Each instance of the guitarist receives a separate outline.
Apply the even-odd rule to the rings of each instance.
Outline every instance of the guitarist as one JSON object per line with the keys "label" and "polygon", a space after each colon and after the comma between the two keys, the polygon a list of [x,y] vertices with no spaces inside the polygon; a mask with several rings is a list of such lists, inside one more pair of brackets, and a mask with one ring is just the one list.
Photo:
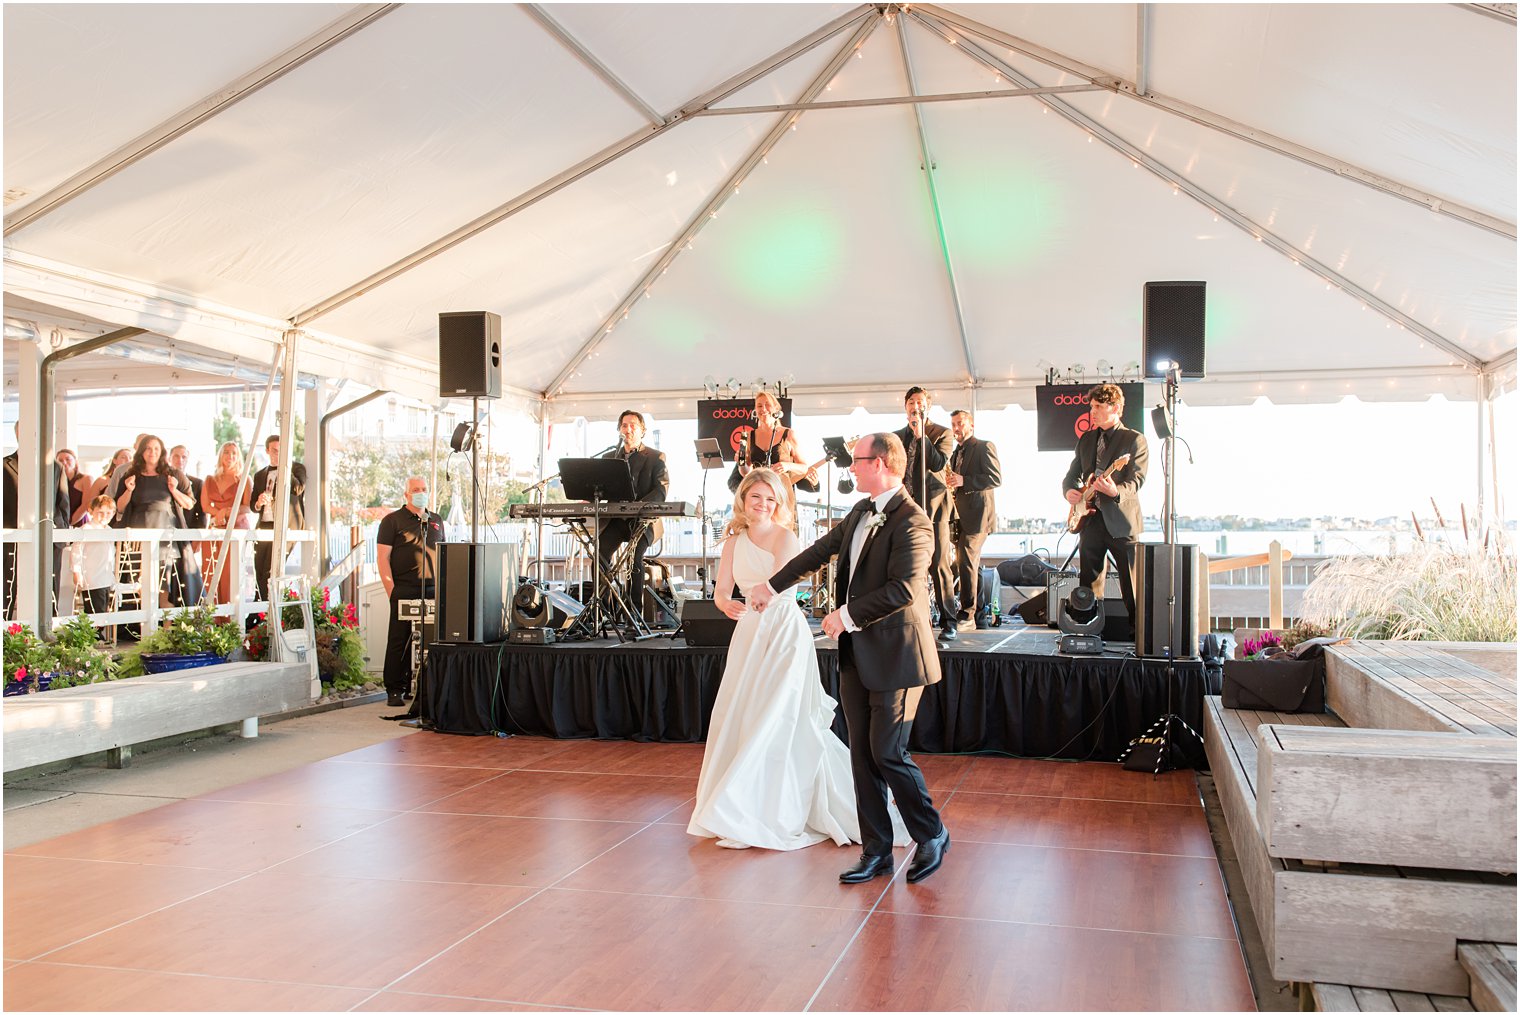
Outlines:
{"label": "guitarist", "polygon": [[[1134,545],[1144,526],[1138,494],[1145,480],[1148,456],[1147,444],[1144,435],[1120,423],[1124,404],[1122,390],[1115,384],[1097,384],[1088,394],[1091,428],[1078,439],[1073,458],[1062,484],[1066,500],[1073,505],[1081,500],[1084,481],[1093,477],[1093,513],[1089,515],[1079,534],[1079,582],[1091,588],[1101,601],[1108,553],[1112,553],[1119,566],[1121,593],[1132,622],[1135,616],[1136,604],[1133,586]],[[1100,474],[1119,457],[1130,454],[1129,463],[1106,477]]]}

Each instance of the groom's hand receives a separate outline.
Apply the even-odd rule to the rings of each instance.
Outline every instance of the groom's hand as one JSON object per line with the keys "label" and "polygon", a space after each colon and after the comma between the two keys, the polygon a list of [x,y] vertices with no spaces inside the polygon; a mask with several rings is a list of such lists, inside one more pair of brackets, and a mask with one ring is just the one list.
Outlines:
{"label": "groom's hand", "polygon": [[757,612],[763,611],[775,596],[768,584],[762,583],[749,590],[748,602]]}
{"label": "groom's hand", "polygon": [[845,630],[844,623],[839,610],[835,610],[826,615],[822,622],[822,629],[827,636],[837,641]]}

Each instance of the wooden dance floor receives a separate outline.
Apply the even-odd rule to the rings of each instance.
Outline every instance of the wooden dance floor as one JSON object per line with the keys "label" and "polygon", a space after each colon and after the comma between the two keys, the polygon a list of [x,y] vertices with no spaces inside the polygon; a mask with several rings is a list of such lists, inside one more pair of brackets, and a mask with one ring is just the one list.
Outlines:
{"label": "wooden dance floor", "polygon": [[525,1010],[528,1006],[626,1010],[1242,1010],[1255,1005],[1192,772],[1153,778],[1106,764],[940,756],[919,758],[953,838],[945,866],[919,886],[905,883],[906,849],[893,879],[842,887],[835,878],[856,852],[826,844],[793,853],[727,850],[685,834],[702,753],[701,744],[470,738],[422,732],[16,850],[5,855],[4,1000],[6,1010]]}

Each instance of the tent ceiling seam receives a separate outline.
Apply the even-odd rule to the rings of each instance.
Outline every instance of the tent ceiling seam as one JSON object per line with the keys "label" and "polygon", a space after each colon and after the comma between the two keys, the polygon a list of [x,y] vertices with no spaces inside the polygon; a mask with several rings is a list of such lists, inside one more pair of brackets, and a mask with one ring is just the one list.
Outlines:
{"label": "tent ceiling seam", "polygon": [[539,23],[541,27],[638,112],[652,127],[661,124],[665,119],[602,61],[598,58],[569,31],[552,17],[540,3],[524,3],[518,5],[527,15]]}
{"label": "tent ceiling seam", "polygon": [[1176,98],[1149,91],[1148,82],[1130,82],[951,11],[932,5],[915,7],[914,14],[923,13],[965,33],[1012,50],[1163,111],[1380,192],[1422,206],[1438,214],[1513,239],[1517,237],[1516,223],[1378,174],[1360,166]]}
{"label": "tent ceiling seam", "polygon": [[[1040,95],[1037,100],[1083,130],[1196,200],[1253,237],[1373,308],[1385,317],[1474,369],[1480,366],[1481,359],[1390,305],[1377,296],[1264,227],[1109,129],[1058,98]],[[1011,80],[1024,84],[1033,83],[1017,70],[963,36],[959,48],[967,57],[1001,73]],[[913,16],[952,34],[958,31],[914,10]]]}
{"label": "tent ceiling seam", "polygon": [[[912,108],[928,201],[935,226],[939,249],[944,267],[957,334],[960,340],[967,378],[976,378],[977,372],[965,322],[963,307],[947,236],[944,225],[935,177],[936,166],[931,150],[921,107],[915,104]],[[897,39],[904,72],[910,95],[917,95],[918,88],[907,37],[907,18],[898,18],[897,23]]]}
{"label": "tent ceiling seam", "polygon": [[520,212],[685,122],[695,109],[701,109],[767,75],[873,12],[873,7],[862,5],[831,21],[814,32],[692,100],[658,126],[643,127],[440,238],[418,249],[368,277],[293,315],[290,319],[297,324],[306,324],[337,309],[370,291],[394,279],[459,244],[505,221]]}
{"label": "tent ceiling seam", "polygon": [[394,3],[361,5],[257,67],[134,138],[5,218],[4,236],[8,237],[61,207],[92,188],[163,147],[401,6]]}
{"label": "tent ceiling seam", "polygon": [[[759,163],[803,114],[781,116],[772,128],[738,165],[650,268],[634,285],[595,331],[570,358],[546,388],[544,394],[551,397],[563,393],[563,387],[574,375],[575,371],[609,335],[618,321],[627,317],[634,303],[663,273],[706,223],[716,218],[717,213]],[[804,90],[801,101],[808,102],[820,94],[852,54],[856,52],[880,22],[881,17],[867,17]]]}

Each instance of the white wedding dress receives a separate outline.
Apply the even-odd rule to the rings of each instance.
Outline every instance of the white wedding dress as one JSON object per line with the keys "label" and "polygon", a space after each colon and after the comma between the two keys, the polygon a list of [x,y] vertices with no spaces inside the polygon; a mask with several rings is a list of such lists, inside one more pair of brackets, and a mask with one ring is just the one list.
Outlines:
{"label": "white wedding dress", "polygon": [[[831,729],[837,703],[822,689],[812,633],[801,611],[786,597],[779,597],[764,611],[749,610],[737,621],[710,724],[689,834],[729,840],[728,844],[792,851],[829,839],[842,846],[860,839],[849,752]],[[734,538],[733,580],[748,600],[750,588],[768,580],[778,566],[772,556],[741,533]],[[895,840],[903,845],[908,838],[893,807]]]}

